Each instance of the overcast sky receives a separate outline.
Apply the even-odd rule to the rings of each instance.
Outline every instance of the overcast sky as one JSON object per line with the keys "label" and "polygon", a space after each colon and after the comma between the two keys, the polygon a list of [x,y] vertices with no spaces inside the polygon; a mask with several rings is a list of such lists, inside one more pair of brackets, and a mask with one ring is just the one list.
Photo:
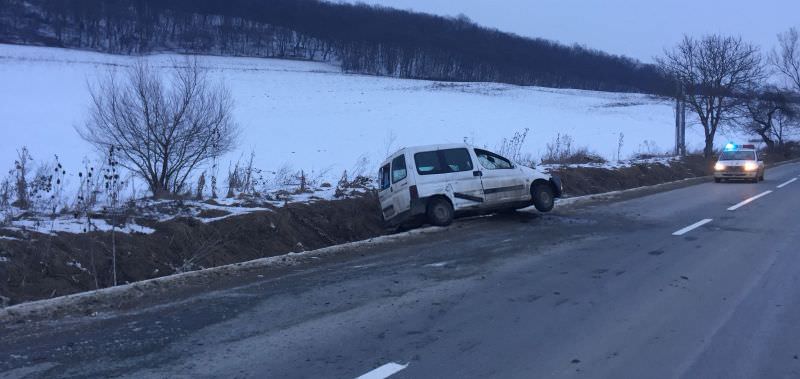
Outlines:
{"label": "overcast sky", "polygon": [[777,34],[793,26],[800,26],[800,0],[554,0],[359,0],[362,2],[443,15],[457,15],[463,13],[479,24],[526,36],[546,38],[568,44],[576,43],[615,54],[626,55],[647,62],[652,62],[654,56],[660,55],[665,47],[672,46],[681,39],[683,34],[698,35],[713,33],[739,35],[769,51],[775,43]]}

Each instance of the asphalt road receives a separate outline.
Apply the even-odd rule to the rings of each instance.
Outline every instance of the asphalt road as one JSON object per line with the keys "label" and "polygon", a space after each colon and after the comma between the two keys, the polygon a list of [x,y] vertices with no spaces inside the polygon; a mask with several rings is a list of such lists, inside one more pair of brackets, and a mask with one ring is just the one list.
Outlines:
{"label": "asphalt road", "polygon": [[[276,273],[264,268],[264,273],[187,297],[165,299],[160,303],[95,317],[80,317],[0,326],[0,377],[22,377],[353,378],[369,373],[371,377],[414,378],[680,377],[697,378],[800,377],[800,180],[780,186],[800,175],[800,164],[789,164],[768,170],[765,183],[702,184],[633,199],[602,202],[543,215],[524,213],[461,221],[451,230],[365,250]],[[736,204],[767,191],[773,191],[737,208]]]}

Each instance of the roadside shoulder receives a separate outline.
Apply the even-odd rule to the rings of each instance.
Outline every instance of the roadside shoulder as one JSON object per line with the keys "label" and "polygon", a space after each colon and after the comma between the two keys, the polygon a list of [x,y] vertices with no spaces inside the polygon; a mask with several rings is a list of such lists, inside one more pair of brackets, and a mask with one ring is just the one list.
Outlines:
{"label": "roadside shoulder", "polygon": [[[9,323],[70,315],[95,315],[99,312],[113,311],[136,303],[149,295],[158,294],[181,286],[209,282],[215,278],[235,275],[263,268],[285,268],[316,261],[345,252],[367,249],[395,242],[400,242],[415,236],[430,235],[445,231],[453,227],[426,227],[395,234],[391,234],[299,253],[290,252],[286,254],[151,279],[124,285],[19,304],[0,309],[0,323]],[[621,201],[700,184],[711,181],[711,176],[701,176],[649,186],[562,199],[558,201],[557,208],[570,210],[597,204]],[[800,162],[800,158],[769,165],[770,168]],[[532,207],[522,211],[534,212]],[[473,219],[461,222],[475,222]]]}

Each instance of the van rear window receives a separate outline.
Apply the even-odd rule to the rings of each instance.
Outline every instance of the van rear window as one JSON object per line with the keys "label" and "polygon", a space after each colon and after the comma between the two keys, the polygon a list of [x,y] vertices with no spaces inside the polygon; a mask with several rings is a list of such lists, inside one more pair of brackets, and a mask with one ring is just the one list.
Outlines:
{"label": "van rear window", "polygon": [[464,148],[458,148],[456,149],[449,149],[434,151],[416,153],[414,156],[417,172],[421,175],[427,175],[449,173],[454,172],[469,171],[473,169],[472,162],[468,150]]}

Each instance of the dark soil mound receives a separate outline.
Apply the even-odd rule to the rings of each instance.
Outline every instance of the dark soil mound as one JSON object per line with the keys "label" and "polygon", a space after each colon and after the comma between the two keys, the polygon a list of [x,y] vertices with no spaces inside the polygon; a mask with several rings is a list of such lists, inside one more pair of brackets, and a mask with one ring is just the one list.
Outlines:
{"label": "dark soil mound", "polygon": [[614,169],[583,167],[558,169],[550,172],[561,177],[565,188],[565,193],[569,196],[578,196],[608,192],[658,184],[682,179],[710,175],[713,164],[698,156],[689,156],[680,161],[671,162],[670,165],[658,164],[636,164],[630,167]]}
{"label": "dark soil mound", "polygon": [[[193,270],[240,262],[292,252],[314,249],[369,238],[385,233],[380,216],[377,198],[373,193],[361,197],[335,201],[321,201],[309,204],[289,204],[282,208],[226,218],[215,222],[205,223],[196,219],[183,218],[152,225],[157,231],[149,235],[116,234],[117,268],[118,283],[133,282]],[[20,240],[0,239],[0,255],[5,261],[0,264],[0,295],[10,298],[11,304],[107,287],[112,284],[112,237],[108,231],[85,234],[59,234],[55,236],[17,232],[12,235]]]}

